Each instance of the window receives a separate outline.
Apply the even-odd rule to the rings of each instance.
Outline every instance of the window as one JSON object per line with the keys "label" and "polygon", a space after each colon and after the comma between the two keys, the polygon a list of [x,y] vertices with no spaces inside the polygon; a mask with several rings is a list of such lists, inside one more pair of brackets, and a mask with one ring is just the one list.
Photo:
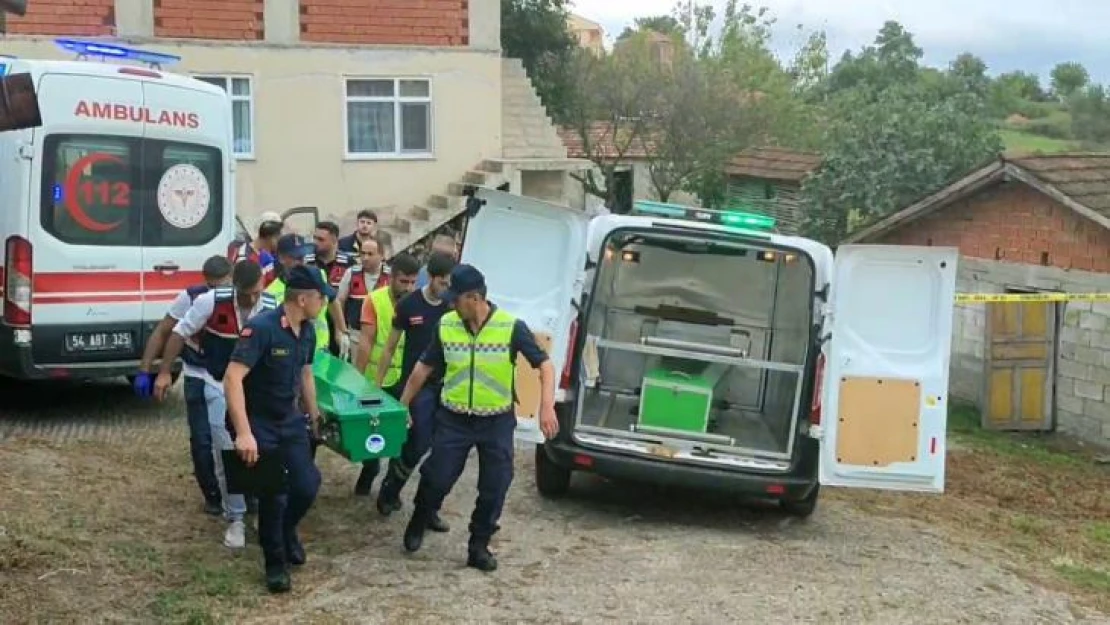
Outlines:
{"label": "window", "polygon": [[[189,247],[206,244],[220,234],[223,218],[223,160],[219,150],[211,147],[158,140],[96,135],[49,135],[44,143],[40,222],[44,229],[59,240],[76,245]],[[169,201],[184,202],[182,206],[170,205],[161,207]],[[190,166],[171,170],[176,164]]]}
{"label": "window", "polygon": [[431,99],[431,81],[424,79],[349,79],[346,83],[346,151],[348,157],[382,157],[429,156],[432,152]]}
{"label": "window", "polygon": [[250,77],[194,76],[199,80],[220,87],[230,94],[233,108],[233,130],[234,152],[235,158],[248,159],[254,158],[253,131],[253,86]]}

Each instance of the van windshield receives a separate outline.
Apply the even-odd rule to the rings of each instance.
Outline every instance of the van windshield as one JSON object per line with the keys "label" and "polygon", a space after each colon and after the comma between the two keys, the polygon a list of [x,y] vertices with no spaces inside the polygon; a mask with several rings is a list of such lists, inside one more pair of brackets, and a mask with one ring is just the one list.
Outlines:
{"label": "van windshield", "polygon": [[56,134],[45,138],[42,179],[40,222],[44,230],[63,242],[77,245],[178,247],[204,245],[220,234],[223,218],[223,154],[215,147],[170,141],[110,135]]}

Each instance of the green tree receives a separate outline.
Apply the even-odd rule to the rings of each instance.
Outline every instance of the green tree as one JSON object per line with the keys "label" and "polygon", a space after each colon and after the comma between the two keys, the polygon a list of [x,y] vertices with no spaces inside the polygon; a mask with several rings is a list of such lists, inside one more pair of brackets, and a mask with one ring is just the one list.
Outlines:
{"label": "green tree", "polygon": [[991,80],[987,74],[987,64],[980,58],[968,51],[957,56],[949,65],[948,74],[955,82],[961,90],[972,91],[981,96],[985,96],[990,88]]}
{"label": "green tree", "polygon": [[567,27],[568,11],[565,0],[501,0],[502,12],[501,45],[504,56],[521,60],[541,100],[556,121],[564,121],[567,117],[574,83],[573,68],[573,58],[577,50],[577,45]]}
{"label": "green tree", "polygon": [[1076,138],[1086,142],[1103,145],[1110,144],[1110,95],[1105,87],[1101,85],[1089,85],[1084,89],[1074,94],[1069,101],[1069,109],[1072,121],[1072,133]]}
{"label": "green tree", "polygon": [[981,89],[960,88],[969,84],[981,85],[986,71],[972,56],[959,57],[948,72],[920,68],[921,49],[913,43],[912,35],[896,24],[887,22],[873,44],[856,53],[846,54],[834,69],[824,125],[823,165],[803,184],[804,232],[834,245],[849,232],[853,217],[871,220],[900,209],[998,155],[1002,147],[994,121],[989,114],[986,95]]}
{"label": "green tree", "polygon": [[627,26],[618,37],[618,41],[624,40],[638,32],[651,31],[667,35],[682,35],[682,26],[672,15],[660,15],[656,16],[641,17],[634,19],[634,26]]}
{"label": "green tree", "polygon": [[1046,95],[1041,85],[1039,77],[1034,73],[1022,71],[1014,71],[1001,74],[995,79],[995,83],[1002,85],[1012,90],[1020,98],[1031,101],[1042,101],[1046,99]]}
{"label": "green tree", "polygon": [[1089,83],[1089,73],[1083,65],[1075,62],[1065,62],[1055,66],[1051,72],[1051,83],[1053,91],[1059,98],[1066,99],[1084,87]]}

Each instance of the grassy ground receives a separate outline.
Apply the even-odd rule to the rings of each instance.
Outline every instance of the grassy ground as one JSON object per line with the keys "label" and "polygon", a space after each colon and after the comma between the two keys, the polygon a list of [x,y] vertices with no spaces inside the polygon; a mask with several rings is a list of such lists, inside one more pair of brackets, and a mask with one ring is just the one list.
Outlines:
{"label": "grassy ground", "polygon": [[1004,129],[1000,131],[1006,153],[1012,155],[1039,153],[1048,154],[1080,150],[1079,142],[1051,138],[1014,129]]}
{"label": "grassy ground", "polygon": [[976,411],[957,406],[950,415],[950,443],[945,496],[929,498],[860,491],[836,494],[878,514],[916,519],[950,530],[969,545],[995,545],[1021,565],[1015,572],[1046,585],[1076,594],[1094,607],[1110,611],[1110,491],[1110,467],[1097,460],[1099,452],[1055,436],[1021,435],[983,431]]}

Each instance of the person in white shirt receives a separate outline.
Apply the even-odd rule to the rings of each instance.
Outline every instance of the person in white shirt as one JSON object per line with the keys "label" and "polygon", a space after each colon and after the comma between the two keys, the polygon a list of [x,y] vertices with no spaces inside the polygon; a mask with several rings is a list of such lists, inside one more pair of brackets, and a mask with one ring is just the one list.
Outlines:
{"label": "person in white shirt", "polygon": [[172,382],[168,362],[172,362],[182,350],[187,340],[194,339],[199,343],[205,369],[204,388],[208,421],[211,431],[216,472],[224,504],[224,512],[228,525],[224,538],[224,545],[235,550],[245,547],[245,529],[244,518],[247,508],[244,496],[228,494],[222,452],[235,449],[227,425],[227,406],[223,388],[223,379],[240,332],[248,320],[263,310],[277,308],[276,300],[263,292],[263,273],[261,267],[253,261],[245,260],[236,264],[232,273],[232,287],[217,288],[197,297],[188,311],[173,329],[173,334],[167,342],[162,367],[155,384],[155,396],[162,400]]}
{"label": "person in white shirt", "polygon": [[[208,424],[207,407],[204,395],[204,380],[207,375],[197,345],[189,340],[182,352],[186,413],[190,436],[190,449],[195,479],[205,500],[204,511],[211,516],[221,515],[223,508],[222,497],[215,471],[211,431]],[[134,378],[134,388],[137,395],[143,398],[150,398],[154,389],[153,363],[162,357],[165,345],[175,326],[187,313],[195,298],[212,289],[231,284],[232,263],[222,255],[215,255],[206,260],[202,268],[204,283],[189,287],[180,293],[148,339],[138,371]]]}

